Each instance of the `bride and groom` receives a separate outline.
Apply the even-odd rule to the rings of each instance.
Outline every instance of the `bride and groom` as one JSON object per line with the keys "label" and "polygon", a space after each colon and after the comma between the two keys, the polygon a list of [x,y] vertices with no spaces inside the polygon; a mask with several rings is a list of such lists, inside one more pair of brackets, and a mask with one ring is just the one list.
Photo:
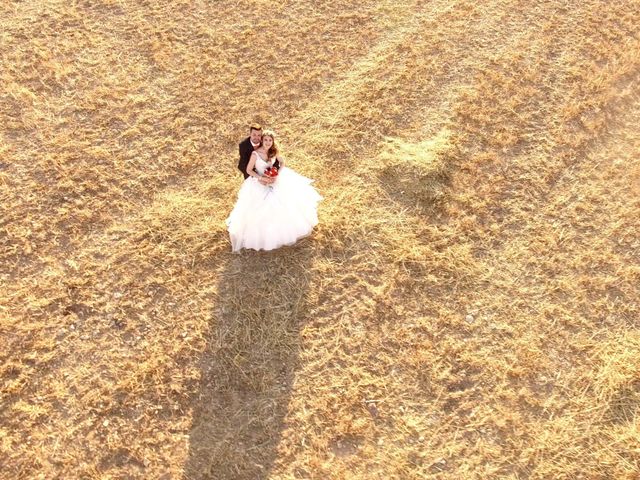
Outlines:
{"label": "bride and groom", "polygon": [[230,236],[233,252],[237,252],[244,248],[258,250],[272,250],[285,245],[292,245],[299,239],[309,235],[318,222],[317,205],[322,198],[312,186],[312,180],[299,174],[286,166],[285,158],[280,155],[274,131],[264,130],[260,125],[255,124],[250,126],[250,135],[238,145],[240,157],[238,167],[245,179],[239,191],[237,201],[226,222]]}

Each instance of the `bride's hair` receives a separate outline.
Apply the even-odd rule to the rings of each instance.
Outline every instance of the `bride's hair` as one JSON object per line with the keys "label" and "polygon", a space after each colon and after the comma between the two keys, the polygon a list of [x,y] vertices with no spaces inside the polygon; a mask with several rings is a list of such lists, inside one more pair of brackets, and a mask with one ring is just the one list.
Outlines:
{"label": "bride's hair", "polygon": [[272,145],[269,149],[267,153],[268,158],[272,158],[276,156],[277,156],[279,150],[276,144],[276,139],[275,132],[271,130],[263,130],[262,137],[260,138],[264,139],[265,136],[269,136],[273,141]]}

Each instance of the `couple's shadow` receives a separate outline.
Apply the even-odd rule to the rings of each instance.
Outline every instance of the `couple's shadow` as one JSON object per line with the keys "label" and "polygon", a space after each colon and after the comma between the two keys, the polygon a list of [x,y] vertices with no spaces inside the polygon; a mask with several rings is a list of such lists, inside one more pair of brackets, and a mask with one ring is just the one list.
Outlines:
{"label": "couple's shadow", "polygon": [[299,352],[299,332],[304,318],[313,248],[311,240],[303,240],[294,246],[271,252],[244,251],[239,255],[231,255],[220,277],[211,317],[211,328],[207,345],[201,360],[201,384],[194,405],[188,455],[184,470],[186,479],[267,479],[274,463],[288,405]]}

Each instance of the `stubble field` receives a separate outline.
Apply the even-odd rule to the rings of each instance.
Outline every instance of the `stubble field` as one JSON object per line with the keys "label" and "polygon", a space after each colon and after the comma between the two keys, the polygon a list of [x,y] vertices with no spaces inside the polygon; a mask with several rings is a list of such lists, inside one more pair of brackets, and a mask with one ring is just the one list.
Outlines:
{"label": "stubble field", "polygon": [[[638,0],[339,1],[34,1],[0,1],[0,474],[2,479],[638,479],[640,475],[640,6]],[[241,183],[236,148],[254,120],[276,130],[289,166],[312,178],[323,197],[315,233],[293,247],[232,255],[224,223]]]}

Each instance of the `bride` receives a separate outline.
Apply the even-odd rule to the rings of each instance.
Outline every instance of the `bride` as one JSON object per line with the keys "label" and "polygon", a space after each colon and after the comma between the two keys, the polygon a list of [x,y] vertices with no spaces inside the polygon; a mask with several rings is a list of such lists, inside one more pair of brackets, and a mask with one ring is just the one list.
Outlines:
{"label": "bride", "polygon": [[[310,184],[314,181],[299,174],[285,166],[285,159],[279,155],[273,131],[265,130],[262,135],[260,145],[252,152],[247,168],[248,178],[244,180],[239,192],[237,201],[226,222],[230,236],[233,252],[238,252],[243,248],[258,250],[272,250],[285,245],[292,245],[299,239],[309,235],[318,222],[317,205],[322,198]],[[277,176],[271,178],[268,174],[277,168]]]}

